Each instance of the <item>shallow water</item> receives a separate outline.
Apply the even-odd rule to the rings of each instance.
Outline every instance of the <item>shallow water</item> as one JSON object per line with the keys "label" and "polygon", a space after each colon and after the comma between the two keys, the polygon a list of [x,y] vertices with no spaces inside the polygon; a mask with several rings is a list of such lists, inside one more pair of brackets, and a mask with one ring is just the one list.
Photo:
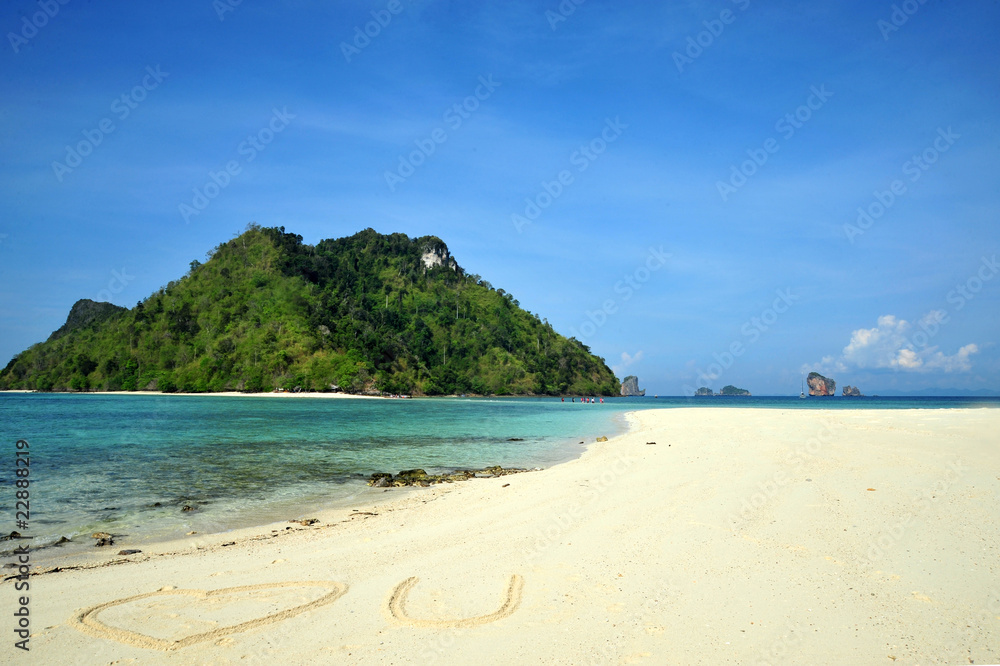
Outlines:
{"label": "shallow water", "polygon": [[[127,535],[130,542],[152,536],[178,536],[192,530],[204,533],[291,517],[307,510],[345,505],[373,493],[363,482],[372,472],[422,468],[429,472],[500,465],[507,467],[545,467],[576,457],[582,450],[581,442],[623,431],[622,405],[573,405],[555,400],[481,399],[384,400],[134,395],[4,394],[0,397],[0,431],[9,446],[9,464],[0,466],[0,484],[12,487],[14,441],[24,438],[30,443],[31,517],[28,531],[36,548],[65,537],[72,539],[98,531]],[[13,519],[13,492],[2,498],[2,511]]]}
{"label": "shallow water", "polygon": [[[785,409],[998,407],[997,399],[931,398],[664,398],[613,399],[601,404],[583,404],[557,399],[484,399],[370,400],[162,395],[40,394],[0,393],[0,431],[5,455],[0,456],[0,483],[9,490],[0,499],[0,511],[14,527],[14,442],[22,438],[30,441],[31,517],[28,531],[35,549],[65,537],[90,546],[89,534],[98,530],[116,534],[123,545],[186,534],[189,530],[205,533],[302,516],[310,511],[365,502],[385,494],[363,484],[372,472],[422,468],[431,473],[499,464],[505,467],[546,467],[574,458],[598,435],[612,436],[625,430],[624,412],[637,409],[687,407],[745,407]],[[0,552],[9,551],[15,542],[0,542]]]}

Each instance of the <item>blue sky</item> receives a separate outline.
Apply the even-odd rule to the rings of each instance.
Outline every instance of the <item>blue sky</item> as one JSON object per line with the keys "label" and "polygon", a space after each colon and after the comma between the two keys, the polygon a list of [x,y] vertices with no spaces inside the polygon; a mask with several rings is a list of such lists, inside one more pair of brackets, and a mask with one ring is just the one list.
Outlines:
{"label": "blue sky", "polygon": [[365,229],[442,237],[462,266],[508,291],[565,335],[576,334],[621,375],[636,374],[650,393],[677,395],[700,385],[736,384],[759,394],[797,394],[803,373],[813,368],[867,393],[928,388],[993,389],[1000,378],[999,171],[1000,6],[996,3],[788,2],[511,2],[178,2],[162,5],[14,1],[5,4],[0,21],[5,36],[0,65],[0,355],[2,362],[56,330],[77,298],[93,298],[131,307],[253,221],[302,234],[308,243]]}

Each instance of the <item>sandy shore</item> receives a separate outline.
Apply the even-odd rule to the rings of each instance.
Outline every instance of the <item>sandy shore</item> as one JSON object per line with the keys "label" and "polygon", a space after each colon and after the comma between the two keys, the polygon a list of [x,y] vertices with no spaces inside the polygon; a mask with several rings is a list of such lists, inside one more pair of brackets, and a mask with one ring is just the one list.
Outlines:
{"label": "sandy shore", "polygon": [[[700,408],[641,411],[630,415],[631,433],[591,447],[580,459],[543,471],[430,488],[374,506],[327,512],[314,527],[284,524],[157,545],[126,558],[96,549],[76,567],[30,577],[31,655],[41,663],[335,663],[390,664],[424,663],[667,664],[774,663],[863,664],[1000,663],[1000,410],[800,410]],[[10,609],[14,580],[0,586]]]}
{"label": "sandy shore", "polygon": [[[285,398],[313,398],[336,399],[390,399],[382,396],[369,396],[343,393],[323,392],[302,392],[298,393],[286,392],[272,392],[248,393],[232,391],[208,393],[165,393],[158,391],[97,391],[71,392],[54,391],[42,393],[46,395],[58,394],[77,395],[135,395],[158,396],[213,397],[262,397]],[[35,391],[23,390],[7,390],[0,393],[36,393]]]}

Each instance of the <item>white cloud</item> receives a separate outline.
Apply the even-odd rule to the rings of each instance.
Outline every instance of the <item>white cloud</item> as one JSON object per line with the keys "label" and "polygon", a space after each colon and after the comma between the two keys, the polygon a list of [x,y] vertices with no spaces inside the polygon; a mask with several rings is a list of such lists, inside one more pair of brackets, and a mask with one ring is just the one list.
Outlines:
{"label": "white cloud", "polygon": [[916,325],[892,315],[879,316],[875,328],[854,330],[848,344],[837,359],[831,356],[824,357],[819,363],[802,367],[804,372],[810,370],[846,372],[855,369],[884,369],[925,372],[935,370],[946,372],[966,372],[972,369],[970,357],[979,351],[978,345],[970,343],[962,347],[953,355],[947,355],[937,347],[929,344],[933,337],[947,321],[947,313],[941,310],[934,310],[923,316]]}
{"label": "white cloud", "polygon": [[621,363],[611,367],[616,376],[621,374],[624,369],[636,362],[640,361],[643,357],[644,354],[642,350],[638,350],[633,356],[626,352],[622,352],[621,357]]}

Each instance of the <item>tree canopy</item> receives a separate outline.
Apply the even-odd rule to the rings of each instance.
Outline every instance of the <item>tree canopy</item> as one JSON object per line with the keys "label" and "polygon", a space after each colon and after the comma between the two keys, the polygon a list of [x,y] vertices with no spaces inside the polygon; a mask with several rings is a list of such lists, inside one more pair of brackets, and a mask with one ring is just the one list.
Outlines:
{"label": "tree canopy", "polygon": [[465,393],[506,395],[617,394],[621,386],[607,365],[580,342],[557,334],[547,322],[521,309],[513,296],[458,267],[440,238],[429,236],[413,239],[403,234],[381,235],[370,228],[346,238],[324,240],[312,247],[284,229],[250,225],[243,234],[211,250],[205,263],[191,261],[189,273],[158,290],[130,309],[101,308],[96,316],[71,317],[57,335],[18,354],[0,374],[0,389],[71,390],[158,390],[166,392],[269,391],[275,388],[329,391],[332,384],[348,392],[382,392],[432,395]]}

